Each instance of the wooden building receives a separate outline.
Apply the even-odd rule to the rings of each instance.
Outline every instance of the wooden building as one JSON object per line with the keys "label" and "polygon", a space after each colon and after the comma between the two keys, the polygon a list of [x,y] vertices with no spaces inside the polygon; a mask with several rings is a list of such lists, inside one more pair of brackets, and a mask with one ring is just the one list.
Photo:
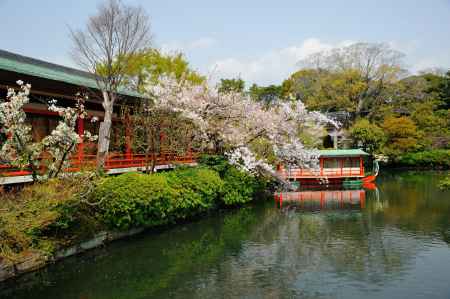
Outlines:
{"label": "wooden building", "polygon": [[[75,94],[81,93],[90,97],[85,104],[88,115],[87,119],[78,119],[77,129],[80,135],[86,130],[94,134],[98,133],[99,122],[94,123],[89,120],[95,116],[101,121],[103,117],[102,95],[97,86],[97,82],[92,74],[79,70],[1,50],[0,51],[0,99],[6,99],[7,88],[17,88],[16,82],[20,80],[31,85],[30,103],[23,107],[32,126],[33,139],[40,140],[51,132],[57,125],[59,118],[56,113],[48,110],[48,101],[55,98],[59,106],[74,106]],[[147,164],[143,155],[132,151],[133,136],[129,123],[118,115],[121,106],[129,105],[141,100],[140,95],[132,91],[123,90],[118,95],[117,105],[114,109],[113,124],[110,146],[110,156],[105,164],[108,171],[116,173],[139,169]],[[80,144],[73,164],[75,168],[84,163],[92,163],[95,159],[96,143]],[[27,171],[16,170],[2,163],[0,156],[0,185],[13,181],[4,178],[18,176],[27,176]],[[159,153],[158,161],[159,167],[166,167],[173,160],[185,163],[192,163],[192,155],[181,157],[175,156],[168,153]]]}
{"label": "wooden building", "polygon": [[347,149],[345,150],[321,150],[319,158],[320,166],[318,169],[308,169],[294,168],[288,169],[283,167],[279,167],[278,172],[280,176],[291,181],[296,181],[303,185],[326,182],[330,184],[344,184],[353,182],[360,183],[373,181],[377,175],[367,176],[365,169],[364,159],[369,156],[369,154],[360,149]]}

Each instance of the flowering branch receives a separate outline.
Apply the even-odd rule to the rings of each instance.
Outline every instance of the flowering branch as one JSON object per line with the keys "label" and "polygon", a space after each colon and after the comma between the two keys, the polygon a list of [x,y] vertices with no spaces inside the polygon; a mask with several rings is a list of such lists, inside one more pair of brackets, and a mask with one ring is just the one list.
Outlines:
{"label": "flowering branch", "polygon": [[241,169],[254,173],[260,170],[268,170],[272,167],[265,161],[269,157],[255,151],[254,143],[259,140],[264,140],[269,146],[276,162],[301,167],[317,167],[318,155],[316,150],[306,148],[300,140],[302,133],[317,137],[318,131],[328,124],[338,126],[340,125],[319,112],[309,112],[301,101],[281,102],[268,107],[254,101],[247,95],[234,91],[222,93],[206,84],[193,86],[185,82],[181,82],[169,77],[164,77],[156,85],[148,83],[145,88],[148,95],[153,98],[155,107],[179,112],[183,117],[191,120],[196,126],[196,132],[195,139],[200,146],[198,150],[212,150],[219,153],[224,150],[231,163],[240,165]]}
{"label": "flowering branch", "polygon": [[[93,141],[96,137],[85,131],[83,136],[79,136],[75,131],[77,118],[84,118],[86,114],[84,107],[84,99],[78,94],[76,98],[76,104],[74,108],[69,107],[65,108],[56,106],[56,100],[50,100],[48,110],[58,113],[62,118],[55,129],[47,136],[38,142],[33,142],[31,133],[32,127],[26,123],[26,115],[23,109],[24,105],[29,103],[29,97],[31,86],[28,84],[24,85],[22,81],[18,81],[19,91],[17,92],[13,89],[8,89],[7,97],[6,101],[0,104],[0,122],[2,126],[3,133],[8,137],[2,145],[0,149],[0,155],[9,163],[14,166],[21,168],[30,168],[32,173],[33,180],[57,177],[64,169],[68,167],[70,155],[74,152],[77,144],[81,142],[83,138]],[[41,159],[44,153],[49,154],[51,158],[46,161]],[[44,161],[49,164],[46,165],[47,173],[42,174]]]}

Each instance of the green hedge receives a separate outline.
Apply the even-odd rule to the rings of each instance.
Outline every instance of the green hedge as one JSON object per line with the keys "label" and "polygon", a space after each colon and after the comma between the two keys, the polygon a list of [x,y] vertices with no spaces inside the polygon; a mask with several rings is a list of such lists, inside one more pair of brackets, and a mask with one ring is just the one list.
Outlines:
{"label": "green hedge", "polygon": [[234,166],[229,164],[225,157],[214,155],[204,155],[199,158],[199,163],[218,172],[224,183],[224,188],[221,200],[224,205],[236,205],[248,203],[254,198],[255,194],[267,188],[267,181],[262,178],[258,178],[251,175],[238,169]]}
{"label": "green hedge", "polygon": [[412,153],[408,153],[401,156],[394,162],[396,166],[417,167],[423,167],[430,168],[437,167],[446,168],[450,168],[450,150],[431,150],[427,151]]}
{"label": "green hedge", "polygon": [[141,226],[154,226],[172,223],[180,219],[188,218],[220,206],[233,206],[247,203],[254,199],[254,194],[266,186],[263,182],[249,174],[243,172],[228,163],[223,157],[210,157],[202,161],[202,166],[194,168],[182,168],[158,174],[150,174],[130,173],[104,179],[95,187],[91,200],[98,205],[98,216],[110,227],[124,229]]}
{"label": "green hedge", "polygon": [[99,210],[101,218],[110,226],[122,229],[139,226],[153,226],[165,224],[200,213],[211,208],[221,194],[223,184],[217,173],[211,170],[199,168],[197,169],[185,169],[159,174],[150,174],[130,173],[104,179],[96,188],[93,196],[95,201],[99,203]]}
{"label": "green hedge", "polygon": [[178,193],[177,197],[173,198],[174,208],[174,217],[179,218],[185,218],[210,209],[215,206],[222,193],[223,187],[223,182],[215,171],[203,168],[188,168],[165,173],[171,187],[176,189]]}

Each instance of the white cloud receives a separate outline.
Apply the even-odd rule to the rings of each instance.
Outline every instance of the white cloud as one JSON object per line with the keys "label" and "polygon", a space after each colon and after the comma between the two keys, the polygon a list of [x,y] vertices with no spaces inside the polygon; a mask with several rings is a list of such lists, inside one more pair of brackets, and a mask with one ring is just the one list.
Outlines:
{"label": "white cloud", "polygon": [[416,74],[423,70],[434,69],[444,69],[450,68],[450,60],[447,54],[447,50],[441,50],[430,52],[430,48],[416,40],[411,41],[406,41],[400,42],[396,41],[392,41],[388,43],[392,48],[401,52],[405,54],[405,59],[406,67],[412,74]]}
{"label": "white cloud", "polygon": [[354,42],[348,40],[337,43],[327,43],[315,38],[308,38],[299,45],[295,45],[270,51],[257,56],[251,59],[239,58],[229,58],[218,60],[209,67],[209,70],[215,79],[226,78],[232,78],[239,77],[250,83],[256,83],[261,85],[278,84],[296,70],[296,64],[302,59],[316,52],[330,49],[334,47],[348,45]]}

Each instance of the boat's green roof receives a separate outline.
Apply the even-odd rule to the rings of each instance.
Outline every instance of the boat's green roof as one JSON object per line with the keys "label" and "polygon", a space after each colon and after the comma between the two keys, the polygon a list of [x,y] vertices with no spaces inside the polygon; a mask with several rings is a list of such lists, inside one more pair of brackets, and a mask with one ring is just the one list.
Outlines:
{"label": "boat's green roof", "polygon": [[348,157],[361,156],[370,155],[364,151],[360,149],[333,149],[331,150],[320,150],[320,157]]}
{"label": "boat's green roof", "polygon": [[[0,49],[0,69],[41,78],[43,78],[71,84],[84,87],[98,89],[97,83],[94,76],[90,73],[56,64],[20,55],[6,51]],[[122,90],[119,94],[135,97],[140,97],[139,93],[127,90]]]}

